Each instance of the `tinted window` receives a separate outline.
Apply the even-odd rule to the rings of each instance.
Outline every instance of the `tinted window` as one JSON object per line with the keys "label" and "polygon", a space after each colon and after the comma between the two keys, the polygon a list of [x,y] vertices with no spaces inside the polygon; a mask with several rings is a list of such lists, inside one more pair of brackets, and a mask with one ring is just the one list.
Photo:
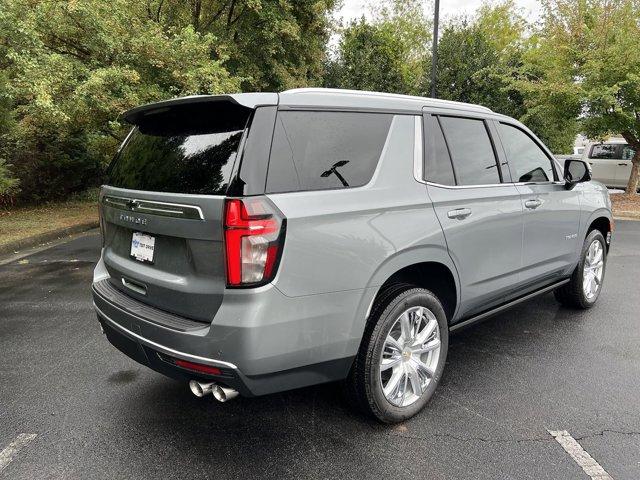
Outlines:
{"label": "tinted window", "polygon": [[551,160],[529,135],[523,131],[513,126],[500,123],[499,125],[500,135],[511,170],[514,182],[542,182],[554,180],[554,173]]}
{"label": "tinted window", "polygon": [[500,179],[493,149],[486,127],[482,120],[448,117],[439,117],[453,162],[456,177],[458,185],[475,185],[500,183]]}
{"label": "tinted window", "polygon": [[426,174],[425,178],[429,181],[443,185],[455,185],[455,179],[451,162],[444,136],[437,118],[432,116],[427,116],[425,120],[425,124],[427,131],[425,137],[427,141],[426,156]]}
{"label": "tinted window", "polygon": [[627,145],[623,145],[622,150],[622,154],[621,156],[622,160],[632,160],[635,154],[635,150],[629,146]]}
{"label": "tinted window", "polygon": [[372,178],[384,145],[393,115],[386,114],[335,112],[280,111],[277,118],[270,158],[267,185],[267,192],[282,192],[353,187],[365,185]]}
{"label": "tinted window", "polygon": [[601,144],[597,145],[592,145],[589,158],[594,159],[627,160],[633,158],[633,149],[625,144]]}
{"label": "tinted window", "polygon": [[214,133],[202,133],[200,127],[195,135],[188,129],[170,132],[149,131],[144,133],[137,127],[110,166],[108,184],[117,187],[131,189],[164,192],[196,194],[225,194],[242,134],[242,130],[219,131]]}

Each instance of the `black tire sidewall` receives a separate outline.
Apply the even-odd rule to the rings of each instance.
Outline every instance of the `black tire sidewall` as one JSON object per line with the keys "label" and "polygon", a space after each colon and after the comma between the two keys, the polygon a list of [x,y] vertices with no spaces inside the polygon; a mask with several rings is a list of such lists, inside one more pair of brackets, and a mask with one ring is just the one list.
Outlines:
{"label": "black tire sidewall", "polygon": [[[391,423],[404,420],[418,413],[429,401],[438,385],[443,373],[448,350],[448,325],[446,315],[440,302],[432,293],[424,289],[414,288],[398,294],[382,312],[377,320],[377,324],[369,343],[365,376],[367,396],[375,416],[383,422]],[[411,405],[404,407],[399,407],[392,404],[387,400],[383,392],[379,371],[379,367],[385,341],[389,332],[402,312],[414,306],[422,306],[429,309],[435,316],[438,322],[441,344],[438,363],[434,376],[421,398]]]}

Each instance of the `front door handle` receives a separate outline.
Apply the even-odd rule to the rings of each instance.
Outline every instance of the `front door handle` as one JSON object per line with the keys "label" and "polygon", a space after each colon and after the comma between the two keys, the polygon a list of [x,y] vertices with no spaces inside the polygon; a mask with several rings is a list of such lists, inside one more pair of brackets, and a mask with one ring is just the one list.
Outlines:
{"label": "front door handle", "polygon": [[625,163],[619,163],[618,166],[627,166],[627,164]]}
{"label": "front door handle", "polygon": [[532,199],[525,201],[525,207],[532,210],[538,208],[542,203],[542,201],[538,199]]}
{"label": "front door handle", "polygon": [[452,210],[447,213],[448,218],[453,219],[457,219],[461,220],[467,218],[472,213],[471,209],[467,208],[460,208],[458,209]]}

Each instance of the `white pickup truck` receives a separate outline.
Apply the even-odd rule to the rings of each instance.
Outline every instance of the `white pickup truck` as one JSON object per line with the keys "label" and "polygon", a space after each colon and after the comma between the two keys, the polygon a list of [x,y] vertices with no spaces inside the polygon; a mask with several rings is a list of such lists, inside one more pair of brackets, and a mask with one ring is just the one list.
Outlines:
{"label": "white pickup truck", "polygon": [[634,151],[623,139],[613,138],[605,142],[598,143],[594,142],[590,143],[586,146],[582,155],[582,159],[590,164],[592,168],[592,178],[604,184],[609,187],[626,188],[630,176]]}

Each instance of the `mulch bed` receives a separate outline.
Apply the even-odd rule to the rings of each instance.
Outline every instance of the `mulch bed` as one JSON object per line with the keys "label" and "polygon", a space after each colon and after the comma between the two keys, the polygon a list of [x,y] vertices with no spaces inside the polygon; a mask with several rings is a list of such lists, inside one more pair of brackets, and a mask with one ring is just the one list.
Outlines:
{"label": "mulch bed", "polygon": [[612,208],[615,216],[628,217],[636,217],[640,218],[640,194],[630,195],[621,193],[619,194],[614,194],[610,195],[612,202]]}

